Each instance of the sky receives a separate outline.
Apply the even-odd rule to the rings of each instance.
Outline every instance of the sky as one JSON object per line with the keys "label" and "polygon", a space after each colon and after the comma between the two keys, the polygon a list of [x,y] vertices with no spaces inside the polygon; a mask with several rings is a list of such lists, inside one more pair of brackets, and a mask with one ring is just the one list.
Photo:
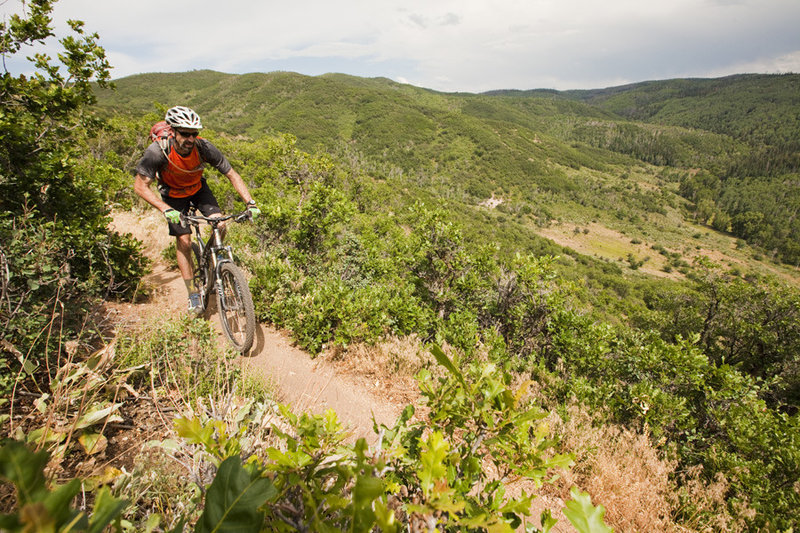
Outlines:
{"label": "sky", "polygon": [[[385,77],[396,81],[445,92],[480,92],[498,89],[596,89],[642,81],[689,77],[717,77],[740,73],[800,73],[800,0],[281,0],[135,0],[59,0],[53,12],[57,36],[67,35],[66,19],[84,20],[86,31],[98,33],[112,67],[113,79],[140,73],[209,69],[229,73],[288,71],[309,75],[337,72],[365,77]],[[30,50],[6,60],[5,68],[14,75],[31,69],[22,59]],[[0,18],[20,10],[21,0],[0,0]],[[58,52],[57,40],[51,39],[46,48],[52,57]]]}

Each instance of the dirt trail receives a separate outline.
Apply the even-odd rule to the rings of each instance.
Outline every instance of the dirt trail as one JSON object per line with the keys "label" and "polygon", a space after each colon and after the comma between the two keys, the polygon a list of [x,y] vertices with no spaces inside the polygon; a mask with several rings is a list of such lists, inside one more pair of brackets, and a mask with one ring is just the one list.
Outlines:
{"label": "dirt trail", "polygon": [[[239,358],[244,367],[255,375],[269,381],[273,386],[277,401],[290,404],[295,412],[321,413],[333,408],[341,422],[351,430],[353,438],[364,437],[370,442],[374,442],[373,417],[380,423],[392,425],[404,406],[371,393],[357,377],[339,372],[335,366],[323,358],[311,359],[310,355],[293,345],[288,334],[259,323],[251,354]],[[186,289],[177,269],[169,269],[161,256],[161,251],[169,245],[172,238],[167,235],[166,226],[160,214],[153,210],[142,213],[114,212],[112,225],[118,232],[131,234],[145,243],[145,254],[153,260],[153,270],[144,281],[156,289],[153,298],[142,304],[124,304],[116,308],[123,319],[135,322],[146,320],[156,315],[179,316],[186,312]],[[217,332],[220,344],[228,343],[221,329],[213,299],[206,316]]]}

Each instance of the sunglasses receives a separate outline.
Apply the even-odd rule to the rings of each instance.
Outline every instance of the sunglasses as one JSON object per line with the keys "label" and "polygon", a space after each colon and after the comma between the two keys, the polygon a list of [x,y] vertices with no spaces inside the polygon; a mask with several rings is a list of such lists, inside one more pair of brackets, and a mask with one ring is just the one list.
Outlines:
{"label": "sunglasses", "polygon": [[183,137],[187,138],[194,137],[194,138],[198,137],[199,133],[200,132],[194,131],[190,132],[178,130],[176,130],[178,134],[179,134]]}

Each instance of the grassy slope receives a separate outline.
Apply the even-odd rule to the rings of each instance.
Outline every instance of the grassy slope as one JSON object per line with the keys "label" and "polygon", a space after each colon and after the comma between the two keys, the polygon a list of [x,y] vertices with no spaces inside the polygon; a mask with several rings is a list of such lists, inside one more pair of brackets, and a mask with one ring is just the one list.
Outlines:
{"label": "grassy slope", "polygon": [[[710,168],[747,148],[729,136],[691,130],[686,115],[709,124],[696,110],[699,105],[723,123],[732,101],[752,103],[752,118],[729,125],[731,136],[745,139],[752,120],[795,107],[790,94],[799,77],[745,77],[716,80],[679,80],[655,82],[605,90],[556,93],[552,91],[506,92],[479,95],[439,93],[381,79],[367,79],[338,74],[312,77],[291,73],[229,75],[206,70],[177,74],[147,74],[116,80],[117,91],[98,93],[101,108],[139,115],[156,110],[154,105],[190,104],[202,115],[206,124],[224,132],[252,136],[290,131],[303,149],[333,151],[358,164],[361,170],[386,181],[389,190],[402,191],[408,202],[415,198],[445,204],[461,218],[476,239],[498,241],[502,249],[565,254],[565,250],[539,238],[540,233],[593,259],[573,255],[581,262],[607,271],[606,262],[620,267],[619,273],[635,277],[627,259],[647,260],[640,271],[663,276],[667,256],[652,249],[661,246],[673,254],[673,263],[685,262],[702,253],[742,269],[767,270],[791,277],[795,270],[753,261],[751,252],[736,249],[731,238],[684,220],[684,200],[676,194],[679,177],[691,167]],[[655,166],[614,151],[612,139],[622,130],[634,143],[655,138],[656,156],[666,153],[672,166]],[[671,125],[632,123],[618,114]],[[482,207],[489,198],[503,201],[495,209]]]}

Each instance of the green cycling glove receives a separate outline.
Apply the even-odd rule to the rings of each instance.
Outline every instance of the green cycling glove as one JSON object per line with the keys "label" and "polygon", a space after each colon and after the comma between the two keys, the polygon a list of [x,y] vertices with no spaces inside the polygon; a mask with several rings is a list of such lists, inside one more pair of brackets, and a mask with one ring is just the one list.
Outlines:
{"label": "green cycling glove", "polygon": [[250,214],[251,220],[255,220],[261,213],[261,210],[254,204],[248,204],[248,210]]}
{"label": "green cycling glove", "polygon": [[180,212],[174,209],[170,208],[163,212],[166,219],[170,222],[176,224],[180,224],[181,220],[180,219],[181,217]]}

